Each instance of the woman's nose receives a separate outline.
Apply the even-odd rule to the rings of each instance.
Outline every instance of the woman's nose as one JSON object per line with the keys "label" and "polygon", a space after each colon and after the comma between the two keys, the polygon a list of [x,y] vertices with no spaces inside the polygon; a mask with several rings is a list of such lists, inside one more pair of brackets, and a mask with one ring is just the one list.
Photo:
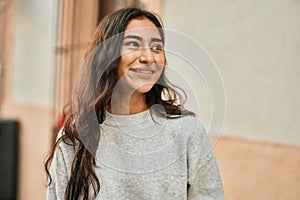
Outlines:
{"label": "woman's nose", "polygon": [[140,63],[148,64],[149,63],[153,63],[154,61],[154,60],[151,49],[150,47],[144,47],[140,50],[140,54],[139,59]]}

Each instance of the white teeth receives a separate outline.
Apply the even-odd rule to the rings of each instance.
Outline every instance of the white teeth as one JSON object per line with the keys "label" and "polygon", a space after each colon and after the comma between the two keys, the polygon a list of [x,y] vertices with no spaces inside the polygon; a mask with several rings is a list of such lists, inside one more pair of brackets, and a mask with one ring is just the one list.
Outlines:
{"label": "white teeth", "polygon": [[154,72],[150,70],[146,70],[134,68],[135,69],[131,69],[131,71],[138,73],[149,74],[153,74]]}

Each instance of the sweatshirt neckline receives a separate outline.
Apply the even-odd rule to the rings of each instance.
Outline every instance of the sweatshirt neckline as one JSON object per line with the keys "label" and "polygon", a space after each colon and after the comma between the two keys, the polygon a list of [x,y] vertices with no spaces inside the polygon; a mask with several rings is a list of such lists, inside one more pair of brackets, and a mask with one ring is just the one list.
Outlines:
{"label": "sweatshirt neckline", "polygon": [[147,121],[152,120],[151,115],[149,109],[146,110],[135,114],[123,115],[119,115],[113,114],[107,111],[106,110],[106,114],[105,119],[103,123],[109,125],[131,125],[137,125]]}

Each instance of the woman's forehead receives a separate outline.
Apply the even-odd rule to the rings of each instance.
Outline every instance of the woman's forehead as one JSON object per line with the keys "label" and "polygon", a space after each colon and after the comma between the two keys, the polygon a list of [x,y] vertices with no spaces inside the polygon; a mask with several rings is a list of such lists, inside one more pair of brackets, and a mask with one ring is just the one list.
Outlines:
{"label": "woman's forehead", "polygon": [[141,18],[143,19],[134,19],[130,21],[126,27],[124,35],[125,37],[129,35],[136,35],[142,37],[152,37],[161,38],[160,34],[158,30],[158,27],[155,26],[153,22],[146,18]]}

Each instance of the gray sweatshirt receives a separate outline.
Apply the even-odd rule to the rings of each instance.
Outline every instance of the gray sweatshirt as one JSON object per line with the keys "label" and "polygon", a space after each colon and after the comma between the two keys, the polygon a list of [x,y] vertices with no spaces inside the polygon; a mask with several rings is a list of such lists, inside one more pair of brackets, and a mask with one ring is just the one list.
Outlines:
{"label": "gray sweatshirt", "polygon": [[[167,119],[151,114],[148,109],[147,111],[132,115],[113,115],[107,112],[105,121],[100,126],[101,135],[96,156],[97,165],[95,170],[100,181],[101,188],[96,200],[159,200],[163,199],[172,200],[198,199],[205,200],[223,200],[223,189],[218,167],[208,136],[203,126],[196,118],[189,116],[173,119]],[[74,156],[74,148],[62,141],[56,151],[51,165],[50,172],[53,180],[47,191],[47,200],[64,199],[64,195],[67,183],[70,177],[71,170],[71,166]]]}

